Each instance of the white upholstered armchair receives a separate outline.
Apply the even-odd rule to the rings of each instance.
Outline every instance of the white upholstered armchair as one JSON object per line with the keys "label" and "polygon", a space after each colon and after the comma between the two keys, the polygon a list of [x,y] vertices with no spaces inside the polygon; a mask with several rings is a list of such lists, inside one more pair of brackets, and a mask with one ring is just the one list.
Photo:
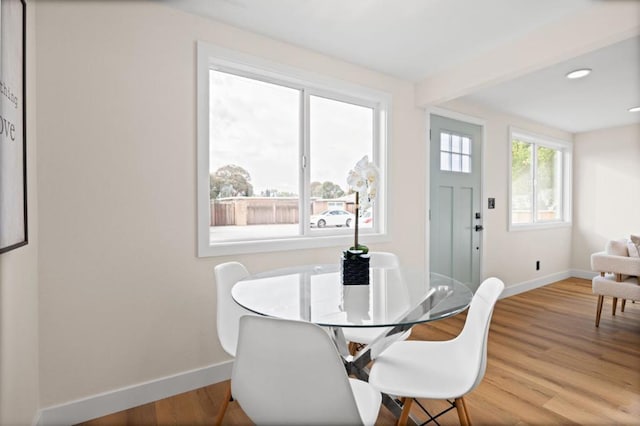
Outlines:
{"label": "white upholstered armchair", "polygon": [[604,296],[613,297],[612,310],[612,315],[615,315],[616,307],[618,298],[622,299],[621,311],[624,312],[626,300],[640,300],[640,258],[638,250],[640,238],[633,236],[631,240],[622,239],[609,241],[605,247],[605,251],[591,254],[591,269],[601,273],[592,279],[592,292],[598,295],[598,299],[596,315],[596,327],[599,326]]}

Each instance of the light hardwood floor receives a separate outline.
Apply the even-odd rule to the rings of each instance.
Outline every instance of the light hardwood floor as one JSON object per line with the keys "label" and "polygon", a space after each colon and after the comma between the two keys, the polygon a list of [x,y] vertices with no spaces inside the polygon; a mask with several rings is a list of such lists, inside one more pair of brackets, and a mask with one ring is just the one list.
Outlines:
{"label": "light hardwood floor", "polygon": [[[465,397],[472,423],[477,425],[558,424],[640,424],[640,303],[627,303],[624,314],[617,310],[615,317],[611,315],[611,298],[606,298],[599,329],[594,326],[597,297],[592,294],[590,280],[568,279],[542,288],[501,300],[496,305],[489,334],[488,364],[484,380],[472,393]],[[125,425],[210,425],[222,398],[222,384],[217,384],[83,423],[84,426]],[[443,340],[453,337],[462,329],[465,313],[453,318],[413,328],[412,339]],[[251,423],[236,403],[232,401],[224,419],[225,425],[243,425]],[[396,419],[383,407],[376,425],[393,425]],[[454,410],[437,419],[442,425],[459,424]],[[436,412],[445,403],[438,401],[420,401]],[[412,415],[417,419],[427,419],[415,406]]]}

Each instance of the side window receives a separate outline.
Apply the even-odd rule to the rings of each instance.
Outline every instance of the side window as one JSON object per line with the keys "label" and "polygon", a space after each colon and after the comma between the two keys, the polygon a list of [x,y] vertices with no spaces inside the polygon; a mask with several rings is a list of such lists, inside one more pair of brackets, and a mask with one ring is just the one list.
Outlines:
{"label": "side window", "polygon": [[570,223],[571,190],[571,168],[572,146],[569,142],[551,140],[538,136],[519,131],[511,131],[510,142],[510,225],[511,229],[564,224]]}

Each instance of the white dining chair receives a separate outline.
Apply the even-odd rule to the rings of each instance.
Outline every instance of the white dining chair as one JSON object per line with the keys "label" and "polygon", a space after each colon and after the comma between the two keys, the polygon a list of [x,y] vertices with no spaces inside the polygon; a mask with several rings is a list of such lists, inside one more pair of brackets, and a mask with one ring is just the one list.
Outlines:
{"label": "white dining chair", "polygon": [[[214,275],[216,284],[217,306],[217,331],[219,340],[226,353],[235,358],[239,329],[239,321],[242,316],[247,315],[253,315],[250,311],[244,309],[235,302],[232,297],[231,292],[232,287],[239,281],[249,276],[247,269],[240,262],[225,262],[214,267]],[[232,396],[231,393],[231,385],[227,382],[223,402],[214,420],[214,425],[220,425]]]}
{"label": "white dining chair", "polygon": [[232,392],[235,400],[254,423],[261,425],[373,425],[377,418],[381,403],[381,394],[366,382],[349,378],[342,360],[328,334],[320,327],[312,323],[258,316],[246,316],[240,319],[240,335],[232,375]]}
{"label": "white dining chair", "polygon": [[497,278],[488,278],[478,288],[472,299],[463,330],[456,338],[446,341],[407,341],[394,343],[381,354],[374,362],[368,382],[385,394],[400,396],[404,405],[398,425],[406,424],[410,408],[415,398],[436,399],[453,399],[461,425],[471,424],[463,397],[474,389],[481,381],[484,376],[487,360],[487,343],[490,322],[494,306],[504,287],[504,283]]}
{"label": "white dining chair", "polygon": [[[392,329],[389,327],[348,327],[343,328],[345,340],[349,342],[348,347],[349,351],[353,356],[363,346],[371,343],[382,334],[385,334]],[[400,264],[397,254],[386,252],[380,252],[370,251],[370,268],[399,268]],[[396,336],[397,340],[405,340],[412,334],[410,329]]]}

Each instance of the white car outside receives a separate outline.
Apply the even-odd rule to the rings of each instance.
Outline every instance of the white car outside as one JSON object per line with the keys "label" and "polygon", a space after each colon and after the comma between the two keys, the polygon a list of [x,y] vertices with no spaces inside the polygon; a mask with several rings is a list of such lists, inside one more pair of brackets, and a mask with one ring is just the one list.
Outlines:
{"label": "white car outside", "polygon": [[347,211],[343,210],[328,210],[316,215],[312,215],[310,219],[310,225],[313,227],[323,228],[327,226],[337,226],[339,227],[344,226],[349,227],[353,224],[355,220],[355,216],[351,213]]}

